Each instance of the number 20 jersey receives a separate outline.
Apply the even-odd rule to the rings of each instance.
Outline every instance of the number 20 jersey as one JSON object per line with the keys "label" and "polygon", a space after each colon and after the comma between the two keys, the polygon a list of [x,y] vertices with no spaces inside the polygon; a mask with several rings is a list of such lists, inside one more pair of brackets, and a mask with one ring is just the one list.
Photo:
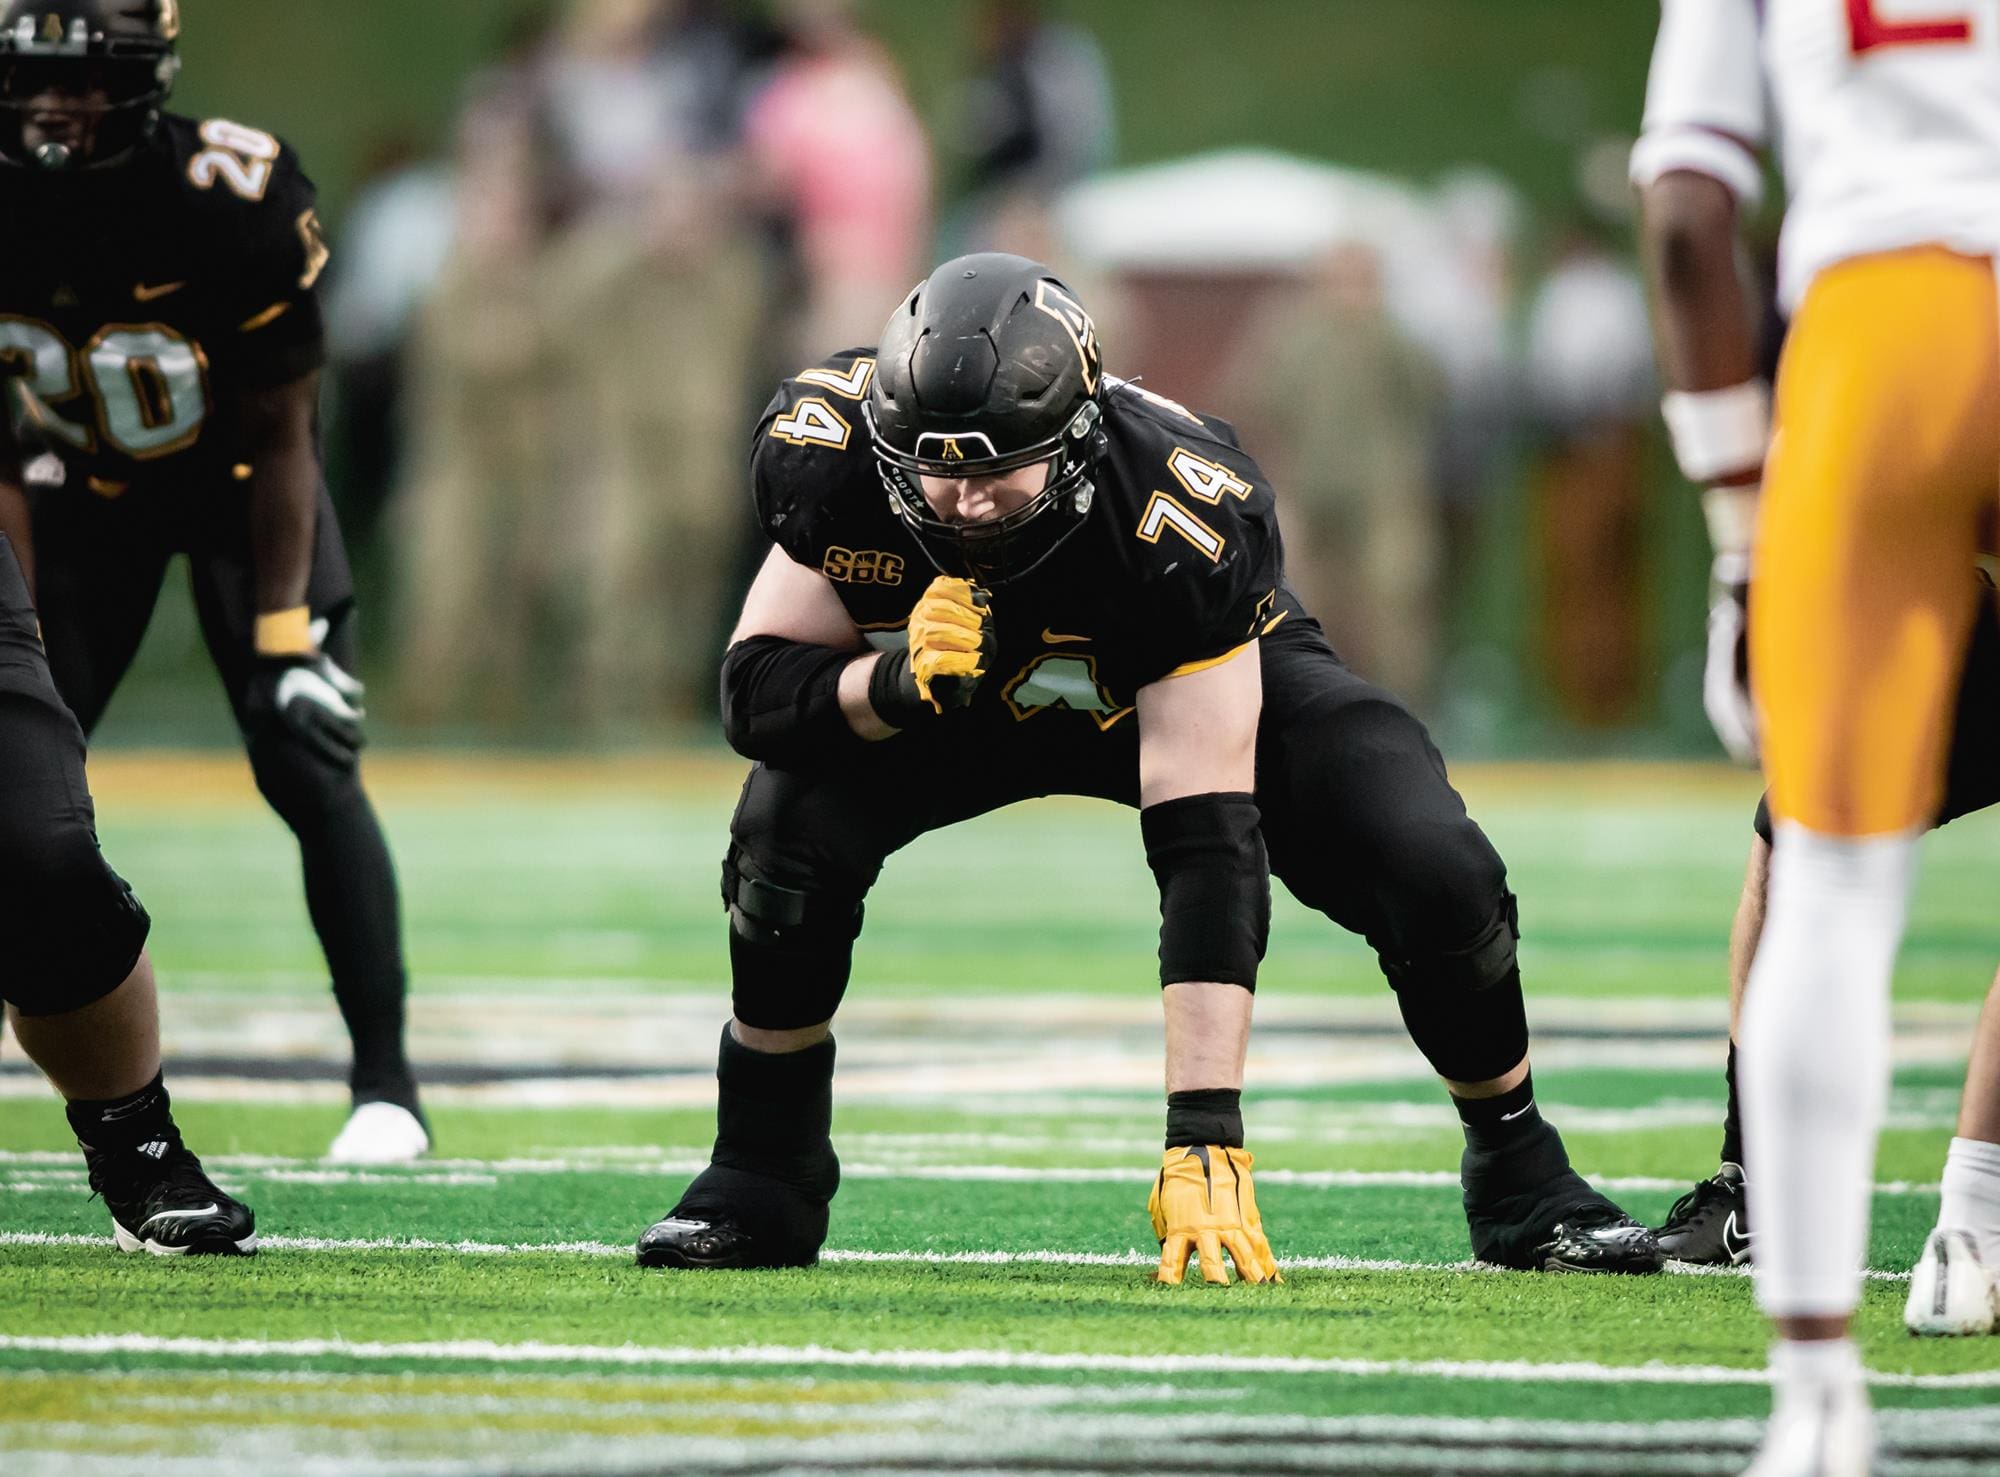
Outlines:
{"label": "number 20 jersey", "polygon": [[1794,306],[1817,271],[1851,257],[1932,243],[1975,257],[2000,253],[2000,0],[1665,0],[1649,78],[1642,138],[1634,153],[1633,174],[1642,185],[1675,168],[1715,175],[1744,199],[1755,200],[1762,181],[1755,150],[1781,143],[1789,200],[1781,246],[1781,296]]}
{"label": "number 20 jersey", "polygon": [[281,384],[319,367],[324,358],[322,319],[314,287],[327,258],[311,185],[291,150],[268,133],[220,120],[198,121],[168,113],[130,161],[101,170],[51,176],[23,167],[0,167],[0,358],[26,381],[35,425],[29,444],[59,456],[67,472],[62,495],[114,497],[165,478],[248,476],[236,427],[229,423],[230,389]]}
{"label": "number 20 jersey", "polygon": [[[1075,722],[1085,715],[1106,730],[1128,715],[1139,687],[1215,663],[1282,622],[1295,607],[1281,590],[1282,554],[1271,488],[1227,424],[1110,377],[1103,392],[1105,451],[1094,470],[1094,500],[1082,524],[1039,567],[991,592],[999,655],[975,696],[973,709],[1004,722],[1066,709],[1050,721]],[[840,354],[783,383],[757,429],[751,469],[760,524],[793,561],[824,573],[864,636],[879,649],[903,644],[911,607],[938,571],[893,508],[880,476],[863,410],[875,370],[872,349]]]}

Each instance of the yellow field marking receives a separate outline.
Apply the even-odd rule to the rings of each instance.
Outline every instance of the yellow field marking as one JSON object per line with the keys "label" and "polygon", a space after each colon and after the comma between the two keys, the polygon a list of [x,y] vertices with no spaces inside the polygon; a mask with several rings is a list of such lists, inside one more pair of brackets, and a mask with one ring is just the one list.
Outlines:
{"label": "yellow field marking", "polygon": [[[741,784],[747,762],[719,750],[671,750],[620,756],[543,756],[471,751],[369,751],[363,772],[370,789],[385,799],[473,805],[509,800],[592,799],[644,792],[667,796],[725,796]],[[1755,802],[1757,777],[1721,763],[1522,762],[1454,766],[1453,779],[1473,800],[1536,801],[1572,806],[1581,802],[1615,800],[1638,805],[1668,805],[1691,800]],[[92,757],[89,777],[99,804],[115,813],[117,808],[261,807],[244,758],[234,751],[106,750]]]}
{"label": "yellow field marking", "polygon": [[[663,751],[651,754],[607,757],[548,757],[448,751],[371,752],[363,760],[363,776],[372,793],[387,799],[479,806],[506,800],[587,799],[647,792],[663,795],[726,795],[740,785],[748,763],[720,751]],[[262,807],[244,758],[232,751],[108,750],[91,756],[89,779],[100,809]]]}

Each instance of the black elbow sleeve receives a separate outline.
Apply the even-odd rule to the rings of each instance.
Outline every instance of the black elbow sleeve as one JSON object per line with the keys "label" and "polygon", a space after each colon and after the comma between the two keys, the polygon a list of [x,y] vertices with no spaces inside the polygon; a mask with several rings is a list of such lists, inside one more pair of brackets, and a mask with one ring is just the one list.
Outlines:
{"label": "black elbow sleeve", "polygon": [[1268,863],[1256,801],[1247,793],[1208,793],[1163,802],[1141,811],[1141,828],[1148,860],[1160,887],[1162,917],[1160,956],[1162,985],[1186,982],[1232,983],[1253,990],[1268,938],[1270,899]]}
{"label": "black elbow sleeve", "polygon": [[721,669],[720,697],[724,733],[731,747],[746,758],[782,766],[828,757],[861,742],[841,712],[838,690],[840,676],[856,654],[760,634],[736,642],[726,652]]}

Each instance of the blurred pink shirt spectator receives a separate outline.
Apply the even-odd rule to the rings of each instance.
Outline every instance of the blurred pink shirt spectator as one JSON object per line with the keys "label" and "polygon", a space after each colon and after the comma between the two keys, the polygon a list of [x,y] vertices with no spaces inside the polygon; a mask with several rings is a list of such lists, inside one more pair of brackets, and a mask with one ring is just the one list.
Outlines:
{"label": "blurred pink shirt spectator", "polygon": [[886,54],[866,36],[837,26],[779,62],[749,108],[745,131],[748,149],[769,192],[792,225],[810,296],[800,351],[810,358],[874,340],[898,297],[922,275],[929,249],[932,168],[927,139]]}

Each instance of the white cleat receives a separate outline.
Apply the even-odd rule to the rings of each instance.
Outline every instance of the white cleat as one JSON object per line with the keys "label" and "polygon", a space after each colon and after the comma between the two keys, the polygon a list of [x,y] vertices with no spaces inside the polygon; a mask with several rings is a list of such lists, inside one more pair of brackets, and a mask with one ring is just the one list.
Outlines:
{"label": "white cleat", "polygon": [[1858,1380],[1834,1382],[1816,1382],[1791,1389],[1779,1388],[1766,1433],[1755,1460],[1742,1477],[1869,1477],[1875,1450],[1874,1420],[1864,1385]]}
{"label": "white cleat", "polygon": [[1904,1317],[1911,1334],[1929,1336],[1966,1336],[1992,1333],[2000,1316],[2000,1291],[1993,1272],[1984,1265],[1973,1236],[1965,1230],[1933,1230],[1913,1271]]}
{"label": "white cleat", "polygon": [[422,1123],[408,1109],[382,1100],[358,1105],[324,1157],[326,1163],[352,1165],[383,1165],[409,1163],[428,1153],[431,1144]]}

